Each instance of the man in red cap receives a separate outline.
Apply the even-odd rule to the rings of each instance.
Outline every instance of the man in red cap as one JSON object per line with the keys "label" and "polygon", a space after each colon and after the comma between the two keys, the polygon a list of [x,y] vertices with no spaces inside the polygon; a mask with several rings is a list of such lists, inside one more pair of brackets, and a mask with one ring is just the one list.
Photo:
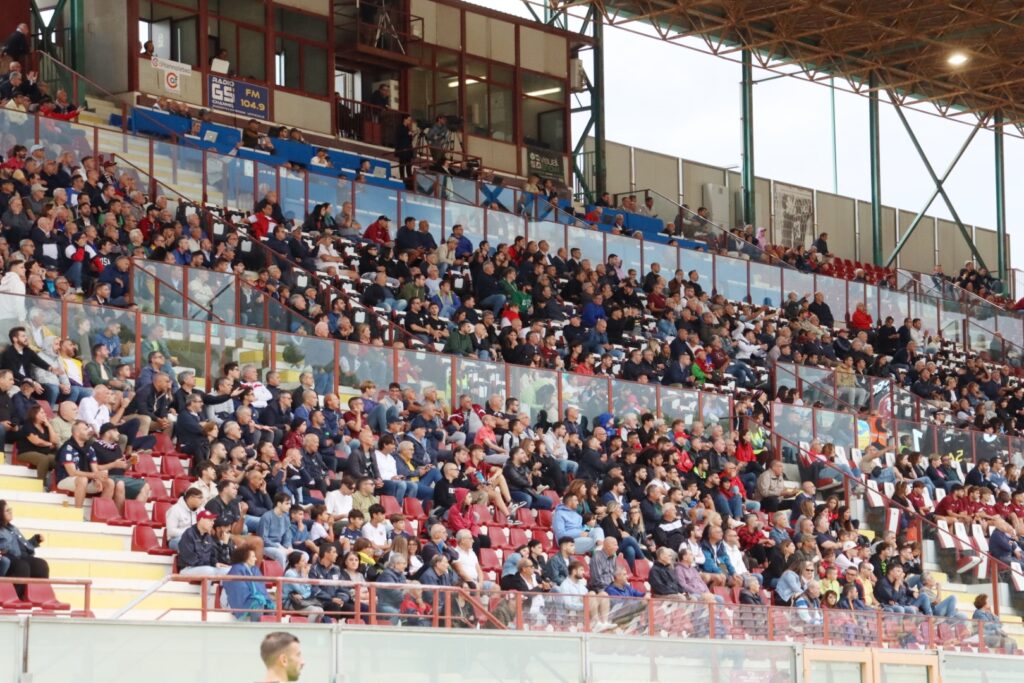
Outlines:
{"label": "man in red cap", "polygon": [[215,541],[211,534],[217,515],[209,510],[203,509],[198,512],[196,524],[186,530],[181,537],[178,547],[178,573],[187,576],[218,576],[227,574],[230,569],[229,565],[216,562]]}

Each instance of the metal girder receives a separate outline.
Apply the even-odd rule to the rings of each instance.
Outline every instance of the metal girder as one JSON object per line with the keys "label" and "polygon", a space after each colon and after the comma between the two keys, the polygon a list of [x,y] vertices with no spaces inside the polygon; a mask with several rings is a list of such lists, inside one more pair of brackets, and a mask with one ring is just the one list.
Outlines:
{"label": "metal girder", "polygon": [[996,214],[997,252],[997,264],[999,280],[1004,283],[1005,290],[1007,269],[1006,246],[1006,217],[1005,194],[1005,168],[1002,112],[996,112],[994,116],[994,138],[995,192]]}
{"label": "metal girder", "polygon": [[880,139],[880,125],[878,92],[875,88],[876,83],[873,74],[869,79],[869,83],[872,87],[869,97],[869,153],[870,159],[869,166],[871,193],[872,261],[875,265],[880,265],[882,258],[882,217]]}
{"label": "metal girder", "polygon": [[755,201],[754,129],[753,104],[753,76],[751,51],[745,49],[743,53],[741,91],[742,147],[742,195],[744,219],[745,223],[752,225],[756,222]]}
{"label": "metal girder", "polygon": [[900,106],[893,100],[894,109],[935,186],[934,192],[896,245],[885,264],[887,267],[892,264],[936,197],[941,195],[965,241],[980,266],[986,267],[984,260],[975,246],[972,238],[959,216],[944,187],[945,182],[973,140],[978,131],[985,127],[982,122],[977,123],[940,179],[935,172],[915,133],[906,118]]}

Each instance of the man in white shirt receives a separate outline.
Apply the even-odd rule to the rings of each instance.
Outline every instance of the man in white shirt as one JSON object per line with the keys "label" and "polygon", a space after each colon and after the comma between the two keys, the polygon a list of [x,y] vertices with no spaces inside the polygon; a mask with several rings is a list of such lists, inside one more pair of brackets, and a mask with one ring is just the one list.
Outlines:
{"label": "man in white shirt", "polygon": [[386,433],[380,437],[377,450],[375,451],[374,456],[380,478],[383,482],[383,493],[395,497],[400,506],[406,496],[416,497],[418,489],[416,483],[402,479],[397,473],[397,462],[394,456],[396,448],[396,441],[392,434]]}
{"label": "man in white shirt", "polygon": [[344,476],[341,480],[339,489],[332,490],[326,496],[325,501],[325,505],[328,512],[332,517],[332,521],[336,523],[346,520],[353,506],[352,495],[355,488],[355,482],[350,476]]}
{"label": "man in white shirt", "polygon": [[369,521],[362,526],[361,533],[362,537],[370,541],[374,557],[378,558],[390,550],[391,544],[387,541],[388,529],[385,520],[385,510],[383,506],[378,503],[369,506]]}
{"label": "man in white shirt", "polygon": [[578,463],[568,459],[567,442],[566,437],[567,433],[567,429],[564,423],[559,421],[553,424],[549,430],[544,434],[543,440],[548,453],[556,462],[558,466],[564,473],[574,475],[578,469]]}
{"label": "man in white shirt", "polygon": [[453,568],[459,576],[473,588],[482,588],[489,591],[491,582],[485,582],[483,573],[473,547],[474,538],[471,531],[467,529],[460,529],[456,534],[456,548],[457,558],[453,564]]}
{"label": "man in white shirt", "polygon": [[109,388],[101,384],[93,388],[93,395],[82,398],[79,404],[78,419],[87,423],[93,430],[94,434],[99,434],[102,425],[112,421],[109,406]]}
{"label": "man in white shirt", "polygon": [[269,390],[259,379],[257,366],[248,363],[242,370],[241,384],[252,391],[254,400],[252,406],[257,409],[261,409],[266,407],[273,396]]}
{"label": "man in white shirt", "polygon": [[196,524],[197,511],[204,503],[204,493],[199,489],[191,486],[166,513],[166,526],[167,544],[170,549],[177,550],[182,534],[190,527]]}
{"label": "man in white shirt", "polygon": [[[585,577],[586,569],[582,562],[575,560],[569,563],[569,574],[555,590],[563,597],[557,597],[559,607],[566,613],[582,618],[584,610],[584,601],[589,594]],[[605,630],[613,626],[607,622],[608,600],[595,600],[591,604],[592,611],[595,622],[594,626],[595,630]]]}

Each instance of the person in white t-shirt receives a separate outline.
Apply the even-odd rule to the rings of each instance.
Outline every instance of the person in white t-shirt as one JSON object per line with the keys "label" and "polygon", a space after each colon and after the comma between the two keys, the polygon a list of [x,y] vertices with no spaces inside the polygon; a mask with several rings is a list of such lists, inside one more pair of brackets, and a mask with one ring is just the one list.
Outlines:
{"label": "person in white t-shirt", "polygon": [[341,480],[339,489],[328,492],[325,498],[325,503],[327,510],[335,524],[340,523],[344,523],[353,506],[352,495],[355,489],[355,481],[349,476],[344,476]]}
{"label": "person in white t-shirt", "polygon": [[461,529],[456,534],[456,547],[457,559],[453,562],[453,567],[460,578],[472,588],[479,588],[490,589],[491,582],[485,582],[483,573],[473,547],[474,538],[471,531],[467,529]]}
{"label": "person in white t-shirt", "polygon": [[257,409],[265,408],[273,398],[272,392],[259,380],[258,369],[256,365],[248,364],[242,368],[241,385],[250,389],[253,394],[253,401],[252,406]]}
{"label": "person in white t-shirt", "polygon": [[388,529],[385,520],[385,510],[383,506],[378,503],[370,506],[369,511],[370,520],[362,527],[361,532],[362,537],[370,541],[374,556],[379,557],[390,550],[391,545],[388,541]]}

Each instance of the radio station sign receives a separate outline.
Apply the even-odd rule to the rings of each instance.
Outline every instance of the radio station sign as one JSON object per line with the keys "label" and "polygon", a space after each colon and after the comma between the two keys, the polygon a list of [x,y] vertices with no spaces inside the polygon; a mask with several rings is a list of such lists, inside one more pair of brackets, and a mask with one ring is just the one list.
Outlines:
{"label": "radio station sign", "polygon": [[270,93],[269,88],[209,73],[207,90],[209,107],[216,110],[228,112],[262,120],[268,120],[270,116]]}

